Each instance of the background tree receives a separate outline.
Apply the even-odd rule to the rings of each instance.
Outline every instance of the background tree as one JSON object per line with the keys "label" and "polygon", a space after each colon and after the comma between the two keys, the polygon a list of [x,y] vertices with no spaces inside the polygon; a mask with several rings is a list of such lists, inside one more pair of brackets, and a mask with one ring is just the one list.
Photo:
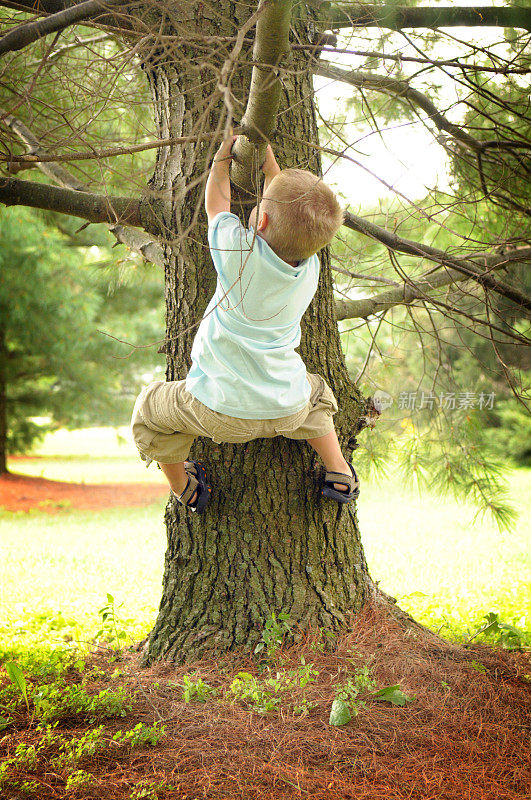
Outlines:
{"label": "background tree", "polygon": [[[409,9],[350,6],[295,6],[276,0],[256,6],[182,3],[177,9],[153,0],[136,9],[91,1],[72,8],[43,0],[39,24],[28,27],[23,14],[11,14],[13,27],[0,42],[6,68],[24,78],[16,88],[5,73],[2,78],[9,95],[3,119],[6,130],[5,162],[9,171],[40,165],[48,182],[7,177],[0,188],[1,202],[31,205],[110,224],[117,237],[165,268],[167,329],[165,346],[168,379],[185,377],[194,332],[214,287],[215,277],[206,248],[206,221],[201,209],[205,175],[218,142],[240,119],[249,144],[241,144],[234,178],[243,191],[235,206],[245,212],[264,143],[273,134],[275,102],[281,105],[274,138],[282,163],[320,171],[320,153],[352,164],[351,145],[334,121],[326,121],[331,139],[319,145],[313,75],[316,71],[357,87],[363,99],[362,115],[382,134],[366,91],[383,95],[389,119],[389,97],[410,104],[453,158],[472,167],[485,200],[504,214],[494,235],[471,215],[478,198],[473,186],[412,202],[400,192],[401,209],[382,225],[349,212],[346,226],[384,246],[365,273],[342,261],[341,269],[355,273],[357,296],[353,298],[350,284],[333,287],[328,253],[323,253],[320,286],[304,320],[300,352],[310,370],[322,373],[339,397],[338,434],[347,457],[358,444],[358,435],[379,413],[348,376],[335,319],[375,320],[377,333],[390,309],[403,305],[422,334],[438,337],[444,321],[456,319],[497,348],[502,339],[522,346],[528,342],[518,322],[507,322],[491,300],[497,295],[518,306],[518,321],[529,313],[530,301],[511,266],[530,257],[521,222],[509,225],[509,217],[529,215],[520,195],[526,166],[519,154],[530,146],[517,124],[508,137],[505,123],[475,101],[494,94],[483,86],[487,75],[496,85],[510,75],[518,82],[528,69],[522,54],[523,32],[514,32],[512,54],[507,45],[472,48],[446,33],[456,46],[456,56],[441,58],[430,52],[441,36],[424,32],[441,24],[496,22],[529,28],[529,12],[471,14],[470,9]],[[339,630],[370,597],[398,615],[368,576],[354,510],[323,503],[315,489],[316,464],[307,447],[282,439],[252,442],[246,448],[197,442],[193,453],[207,465],[217,492],[205,518],[195,519],[171,502],[167,510],[168,544],[160,615],[146,647],[146,661],[162,657],[180,660],[256,642],[271,611],[287,611],[300,629],[312,624]],[[339,59],[350,48],[321,35],[326,29],[365,24],[368,10],[403,39],[398,52],[389,52],[387,34],[378,41],[371,27],[369,48],[353,47],[365,75],[322,64],[324,51]],[[486,140],[476,135],[477,122],[450,118],[414,85],[417,70],[425,77],[433,70],[449,75],[460,101],[493,123]],[[130,93],[137,111],[127,140],[118,135],[125,105],[122,85],[136,87],[140,68],[147,79],[154,111],[154,127],[146,123],[143,91]],[[475,484],[486,506],[492,505],[492,492],[484,489],[489,465],[478,460]],[[108,33],[66,29],[74,15]],[[416,239],[404,237],[405,220],[416,217]],[[464,221],[464,232],[447,224],[449,210]],[[425,310],[430,327],[422,332],[415,308]],[[135,173],[130,161],[133,150],[145,153]],[[382,274],[381,251],[388,259],[393,279]],[[156,154],[146,187],[146,153]],[[451,235],[450,241],[438,240],[432,226]],[[422,27],[420,40],[401,28]],[[507,375],[515,394],[523,398],[517,380]],[[376,281],[388,284],[379,291],[371,291]],[[511,252],[498,251],[509,240]]]}
{"label": "background tree", "polygon": [[[7,472],[7,453],[25,452],[35,440],[54,428],[84,426],[97,423],[128,424],[132,404],[142,382],[142,373],[152,371],[151,356],[146,350],[138,350],[128,359],[129,348],[118,345],[99,330],[152,340],[160,336],[162,321],[161,300],[162,281],[158,268],[143,269],[139,279],[135,263],[110,254],[103,235],[96,256],[69,234],[67,219],[61,225],[63,232],[30,209],[16,208],[5,211],[0,218],[0,315],[1,323],[0,360],[0,472]],[[35,423],[33,417],[49,417],[49,424]]]}

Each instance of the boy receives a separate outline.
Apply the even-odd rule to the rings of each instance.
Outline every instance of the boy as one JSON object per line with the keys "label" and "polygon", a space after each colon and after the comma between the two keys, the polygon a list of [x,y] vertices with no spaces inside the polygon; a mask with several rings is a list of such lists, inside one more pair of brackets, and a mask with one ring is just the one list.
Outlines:
{"label": "boy", "polygon": [[234,136],[222,143],[214,159],[205,193],[210,251],[218,276],[216,291],[207,308],[191,348],[192,366],[185,380],[169,382],[156,381],[144,388],[137,399],[132,420],[133,437],[144,461],[156,460],[165,474],[175,498],[193,512],[203,512],[212,494],[203,465],[186,459],[196,436],[206,436],[217,442],[245,442],[258,438],[282,435],[294,439],[306,439],[326,464],[323,494],[344,504],[359,494],[357,476],[351,464],[344,460],[331,417],[339,410],[334,395],[321,376],[309,373],[295,349],[300,344],[300,321],[318,286],[319,262],[316,253],[330,241],[343,222],[343,213],[332,191],[312,173],[296,169],[280,170],[270,145],[262,168],[265,178],[262,202],[250,212],[248,231],[230,210],[230,188],[229,169]]}

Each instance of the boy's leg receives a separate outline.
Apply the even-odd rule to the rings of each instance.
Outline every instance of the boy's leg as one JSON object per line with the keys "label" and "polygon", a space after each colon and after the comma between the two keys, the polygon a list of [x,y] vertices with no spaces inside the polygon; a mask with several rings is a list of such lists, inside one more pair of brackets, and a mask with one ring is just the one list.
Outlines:
{"label": "boy's leg", "polygon": [[[323,461],[328,471],[339,472],[350,476],[351,472],[349,464],[345,459],[340,448],[335,428],[327,434],[318,438],[307,439],[308,444],[316,451]],[[347,490],[349,487],[345,484],[333,483],[334,487],[339,490]]]}
{"label": "boy's leg", "polygon": [[[179,463],[168,464],[158,463],[161,469],[165,475],[169,483],[170,487],[175,494],[180,496],[184,491],[187,485],[189,477],[185,470],[185,466],[190,462],[177,462]],[[197,490],[190,499],[189,504],[193,504],[197,498]]]}
{"label": "boy's leg", "polygon": [[[189,476],[184,469],[189,463],[186,459],[196,435],[203,433],[201,428],[194,425],[187,408],[182,399],[184,381],[176,382],[155,381],[145,387],[138,397],[134,408],[131,424],[132,434],[142,458],[148,461],[156,461],[164,473],[174,493],[181,496],[187,485]],[[182,408],[179,417],[173,417],[172,413],[176,407]],[[193,505],[197,498],[197,490],[187,503]]]}

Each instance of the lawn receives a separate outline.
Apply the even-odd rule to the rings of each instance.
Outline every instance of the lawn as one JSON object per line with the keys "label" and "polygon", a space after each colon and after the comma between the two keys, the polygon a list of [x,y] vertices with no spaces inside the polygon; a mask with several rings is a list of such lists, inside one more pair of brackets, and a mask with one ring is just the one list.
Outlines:
{"label": "lawn", "polygon": [[[152,625],[160,599],[165,545],[164,499],[142,509],[109,509],[96,512],[64,510],[54,515],[38,512],[23,514],[0,512],[0,640],[24,647],[40,641],[90,640],[98,629],[99,612],[109,592],[115,599],[120,624],[132,641],[141,637]],[[531,626],[529,527],[531,469],[511,472],[511,501],[521,514],[513,532],[501,534],[489,518],[472,524],[475,508],[453,500],[403,489],[397,477],[364,483],[357,512],[371,574],[413,616],[448,636],[464,637],[476,629],[487,612],[496,611],[501,619],[527,631]],[[152,466],[148,471],[135,456],[130,441],[120,442],[110,430],[100,429],[88,433],[60,434],[47,438],[37,458],[12,461],[11,470],[53,479],[97,483],[124,481],[164,481],[161,473]]]}

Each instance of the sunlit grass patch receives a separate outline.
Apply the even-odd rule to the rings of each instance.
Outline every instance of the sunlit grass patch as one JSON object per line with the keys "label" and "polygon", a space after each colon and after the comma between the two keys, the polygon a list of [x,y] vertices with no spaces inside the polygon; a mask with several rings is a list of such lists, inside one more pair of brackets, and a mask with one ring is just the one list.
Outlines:
{"label": "sunlit grass patch", "polygon": [[153,462],[148,469],[140,459],[129,456],[115,456],[91,458],[86,456],[74,456],[50,455],[15,458],[11,459],[9,465],[10,470],[15,473],[57,481],[64,481],[72,483],[98,484],[117,483],[155,483],[166,484],[163,474]]}
{"label": "sunlit grass patch", "polygon": [[405,491],[393,480],[375,481],[365,486],[365,496],[358,501],[358,515],[362,537],[371,573],[383,589],[398,599],[400,605],[420,621],[450,637],[468,637],[481,625],[483,616],[490,611],[497,612],[503,620],[525,630],[531,630],[531,599],[527,577],[531,570],[531,554],[529,544],[529,520],[531,516],[531,469],[517,469],[510,472],[512,502],[521,515],[512,533],[500,533],[495,523],[487,518],[472,525],[475,510],[473,506],[428,494],[419,495],[412,491]]}
{"label": "sunlit grass patch", "polygon": [[36,512],[26,515],[0,514],[0,558],[1,612],[0,640],[32,646],[44,640],[59,643],[72,640],[82,642],[94,636],[102,622],[98,613],[109,591],[123,606],[118,613],[125,620],[130,620],[127,625],[131,641],[141,638],[153,623],[161,593],[165,533],[163,521],[164,498],[150,507],[129,509],[118,508],[96,512],[71,512],[67,515],[52,516]]}
{"label": "sunlit grass patch", "polygon": [[48,434],[41,445],[37,447],[31,455],[20,457],[12,457],[9,462],[9,469],[13,472],[51,480],[93,484],[98,483],[165,483],[164,476],[154,463],[147,468],[140,458],[132,439],[129,428],[125,427],[118,428],[96,427],[71,431],[61,430]]}

